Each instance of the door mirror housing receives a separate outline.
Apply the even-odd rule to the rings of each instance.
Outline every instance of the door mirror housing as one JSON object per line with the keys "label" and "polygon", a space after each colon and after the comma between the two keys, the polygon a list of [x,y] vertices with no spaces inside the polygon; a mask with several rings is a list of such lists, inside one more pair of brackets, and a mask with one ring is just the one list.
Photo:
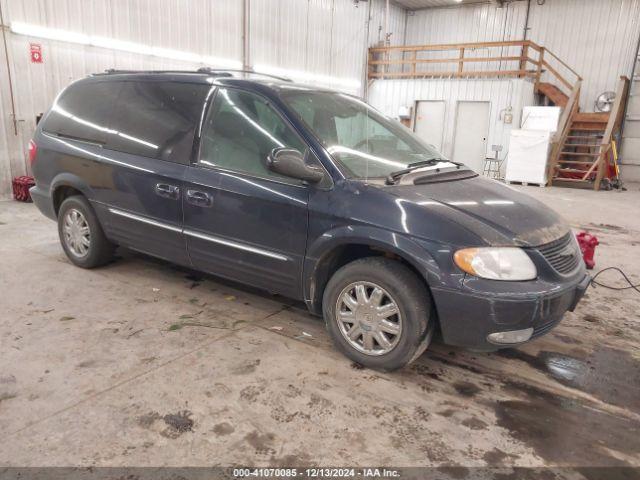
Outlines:
{"label": "door mirror housing", "polygon": [[291,148],[276,148],[271,151],[266,160],[267,168],[272,171],[288,177],[296,178],[311,183],[317,183],[321,181],[324,176],[324,172],[320,168],[308,165],[304,162],[304,155],[298,150]]}

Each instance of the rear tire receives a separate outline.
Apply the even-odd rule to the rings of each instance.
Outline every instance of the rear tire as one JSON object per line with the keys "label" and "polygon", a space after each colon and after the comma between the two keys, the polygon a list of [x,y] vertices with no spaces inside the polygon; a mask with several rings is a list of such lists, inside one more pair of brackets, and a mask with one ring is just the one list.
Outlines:
{"label": "rear tire", "polygon": [[64,200],[59,208],[58,217],[58,231],[61,244],[66,255],[73,264],[82,268],[93,268],[104,265],[113,259],[115,247],[106,237],[92,207],[84,196],[76,195]]}
{"label": "rear tire", "polygon": [[400,262],[381,257],[370,257],[354,261],[340,268],[329,280],[323,295],[323,313],[328,331],[336,347],[350,359],[369,368],[386,371],[396,370],[412,362],[423,353],[430,343],[435,327],[435,322],[431,315],[431,303],[429,291],[414,272]]}

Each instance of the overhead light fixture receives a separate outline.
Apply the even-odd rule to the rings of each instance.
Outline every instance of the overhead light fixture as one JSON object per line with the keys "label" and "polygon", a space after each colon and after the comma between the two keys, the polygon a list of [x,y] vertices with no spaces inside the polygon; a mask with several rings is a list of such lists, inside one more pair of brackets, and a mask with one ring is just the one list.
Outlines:
{"label": "overhead light fixture", "polygon": [[105,37],[86,35],[81,33],[44,27],[20,22],[11,22],[10,28],[13,33],[34,37],[64,42],[91,46],[108,49],[181,61],[210,65],[223,68],[241,69],[243,65],[241,61],[198,54],[197,53],[175,50]]}
{"label": "overhead light fixture", "polygon": [[312,72],[288,69],[259,64],[252,67],[255,72],[290,78],[293,80],[337,88],[342,88],[350,90],[356,90],[360,88],[361,84],[359,80],[312,73]]}

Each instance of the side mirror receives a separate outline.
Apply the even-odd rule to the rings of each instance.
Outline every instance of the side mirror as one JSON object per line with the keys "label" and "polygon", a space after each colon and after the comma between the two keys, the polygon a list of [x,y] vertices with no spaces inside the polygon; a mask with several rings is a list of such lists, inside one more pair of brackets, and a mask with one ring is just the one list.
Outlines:
{"label": "side mirror", "polygon": [[319,168],[307,165],[304,160],[303,154],[298,150],[290,148],[276,148],[271,151],[266,160],[267,168],[272,171],[288,177],[296,178],[311,183],[318,183],[324,176],[324,172]]}

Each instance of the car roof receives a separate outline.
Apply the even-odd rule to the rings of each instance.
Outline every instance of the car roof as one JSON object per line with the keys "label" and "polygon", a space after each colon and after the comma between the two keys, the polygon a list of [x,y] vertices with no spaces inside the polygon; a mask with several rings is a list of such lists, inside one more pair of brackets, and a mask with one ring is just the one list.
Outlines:
{"label": "car roof", "polygon": [[109,81],[168,81],[237,87],[262,91],[268,89],[278,93],[288,91],[337,92],[331,89],[316,87],[307,84],[295,83],[286,78],[248,71],[234,70],[212,70],[202,69],[198,71],[166,70],[152,70],[144,71],[122,70],[108,70],[104,72],[90,75],[86,80]]}

